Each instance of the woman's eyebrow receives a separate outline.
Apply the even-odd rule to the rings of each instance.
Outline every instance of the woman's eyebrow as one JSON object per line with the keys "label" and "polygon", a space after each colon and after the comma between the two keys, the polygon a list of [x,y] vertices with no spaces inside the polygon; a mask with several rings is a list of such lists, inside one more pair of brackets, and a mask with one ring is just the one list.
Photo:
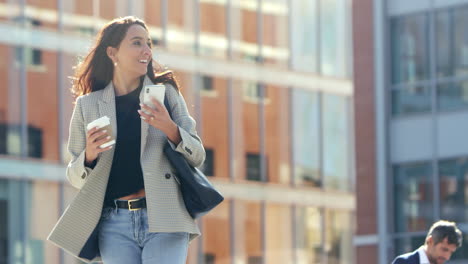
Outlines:
{"label": "woman's eyebrow", "polygon": [[[145,38],[138,36],[136,36],[132,38],[129,40],[139,39],[143,39]],[[149,38],[147,38],[147,40],[152,40]]]}

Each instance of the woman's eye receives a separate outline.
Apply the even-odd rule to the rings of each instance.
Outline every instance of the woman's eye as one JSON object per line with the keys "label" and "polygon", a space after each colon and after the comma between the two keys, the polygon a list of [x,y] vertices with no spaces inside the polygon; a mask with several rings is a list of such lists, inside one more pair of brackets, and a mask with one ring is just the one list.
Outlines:
{"label": "woman's eye", "polygon": [[135,41],[134,44],[139,46],[140,44],[141,46],[141,42],[139,41]]}

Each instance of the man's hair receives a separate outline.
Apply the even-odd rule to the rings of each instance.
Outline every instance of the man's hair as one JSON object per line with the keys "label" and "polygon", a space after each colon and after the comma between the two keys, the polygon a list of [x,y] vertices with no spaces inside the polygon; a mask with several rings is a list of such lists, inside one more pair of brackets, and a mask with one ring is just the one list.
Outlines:
{"label": "man's hair", "polygon": [[454,244],[458,247],[461,247],[462,243],[462,233],[457,227],[455,223],[450,221],[440,220],[433,224],[430,229],[427,235],[426,240],[426,244],[428,239],[431,235],[435,245],[441,242],[447,237],[448,244]]}

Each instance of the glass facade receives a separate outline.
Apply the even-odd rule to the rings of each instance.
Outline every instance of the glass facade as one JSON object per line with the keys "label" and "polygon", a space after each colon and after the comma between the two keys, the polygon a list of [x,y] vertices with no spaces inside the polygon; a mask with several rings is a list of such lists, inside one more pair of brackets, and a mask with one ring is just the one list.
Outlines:
{"label": "glass facade", "polygon": [[390,18],[391,62],[391,94],[392,102],[391,107],[393,116],[402,116],[418,114],[426,114],[432,111],[441,112],[468,109],[468,87],[466,83],[468,75],[468,32],[464,26],[467,18],[468,6],[460,6],[395,17]]}
{"label": "glass facade", "polygon": [[[395,239],[394,251],[396,255],[411,251],[424,244],[425,234],[431,225],[438,219],[443,219],[456,222],[461,229],[465,224],[467,219],[466,198],[466,194],[468,190],[467,158],[463,158],[448,159],[437,161],[438,172],[434,175],[432,162],[417,162],[393,165],[394,179],[394,192],[392,193],[394,204],[394,227],[395,233],[392,235],[402,238]],[[451,258],[458,261],[466,260],[468,256],[466,253],[468,249],[466,244],[468,236],[465,234],[462,248],[458,249],[456,253]],[[440,198],[439,206],[435,208],[434,194],[435,190]],[[435,185],[433,179],[434,176],[438,179]],[[424,236],[420,237],[422,233]]]}
{"label": "glass facade", "polygon": [[465,26],[468,4],[447,7],[433,8],[407,14],[389,17],[389,32],[390,42],[389,59],[391,67],[389,78],[389,105],[392,118],[390,127],[395,127],[395,131],[390,130],[390,137],[404,134],[407,130],[397,127],[399,123],[429,121],[431,138],[430,144],[431,153],[423,159],[411,157],[411,150],[401,146],[390,146],[390,153],[402,153],[401,157],[391,157],[399,162],[391,162],[391,175],[388,182],[392,184],[393,191],[388,194],[389,206],[392,210],[390,236],[393,242],[394,256],[414,250],[424,243],[425,236],[432,223],[440,219],[455,221],[465,234],[462,248],[453,255],[451,263],[464,263],[468,258],[466,228],[468,216],[466,208],[467,198],[467,154],[453,150],[441,151],[441,145],[452,140],[436,134],[458,121],[454,119],[443,123],[445,117],[456,111],[462,115],[467,109],[467,63],[468,32]]}
{"label": "glass facade", "polygon": [[319,94],[315,92],[305,91],[306,90],[295,89],[292,93],[292,104],[294,115],[292,116],[293,128],[293,148],[295,180],[296,184],[317,187],[322,186],[321,159],[321,139],[320,122],[321,118],[320,113]]}
{"label": "glass facade", "polygon": [[[197,128],[207,152],[207,157],[202,169],[227,197],[225,202],[198,221],[204,236],[191,243],[187,264],[214,263],[218,264],[241,263],[353,263],[354,206],[350,201],[344,205],[335,195],[354,201],[352,164],[354,157],[350,136],[352,127],[351,92],[310,85],[312,81],[340,81],[351,83],[351,51],[350,0],[325,1],[248,0],[242,1],[216,0],[187,1],[183,0],[119,1],[109,0],[35,1],[0,0],[0,131],[0,263],[75,264],[82,263],[45,240],[65,208],[78,192],[65,180],[65,167],[69,159],[66,149],[68,137],[69,121],[74,107],[69,77],[73,75],[73,67],[86,53],[97,31],[112,18],[128,15],[137,15],[147,22],[154,47],[153,53],[156,60],[174,70],[190,113],[197,122]],[[279,81],[271,80],[265,76],[299,74],[306,79]],[[5,36],[11,30],[25,37],[12,40]],[[219,63],[228,70],[220,71],[207,62]],[[251,68],[268,73],[263,76],[251,74]],[[327,201],[312,198],[325,194],[333,199]],[[21,164],[12,169],[1,166],[8,163]],[[303,191],[304,197],[297,197],[296,191]],[[173,60],[160,62],[159,57]]]}
{"label": "glass facade", "polygon": [[396,232],[407,232],[425,230],[429,228],[433,221],[433,204],[432,179],[432,168],[430,162],[424,163],[417,163],[394,166],[394,186],[395,226]]}
{"label": "glass facade", "polygon": [[292,37],[294,41],[291,44],[295,52],[292,56],[292,65],[294,69],[301,71],[317,73],[328,76],[341,77],[348,77],[352,75],[351,56],[352,51],[351,30],[351,0],[299,0],[291,2],[291,21],[292,25],[291,30]]}

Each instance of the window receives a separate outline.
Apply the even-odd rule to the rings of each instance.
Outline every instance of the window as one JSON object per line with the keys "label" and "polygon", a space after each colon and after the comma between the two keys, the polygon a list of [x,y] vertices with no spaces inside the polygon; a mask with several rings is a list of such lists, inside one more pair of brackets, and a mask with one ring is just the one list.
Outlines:
{"label": "window", "polygon": [[205,149],[206,157],[202,167],[202,171],[203,171],[205,175],[210,176],[214,176],[214,150],[210,148],[207,148]]}
{"label": "window", "polygon": [[391,19],[390,25],[391,27],[391,35],[390,40],[392,41],[391,45],[392,83],[396,84],[401,83],[409,83],[417,81],[427,80],[429,77],[429,66],[428,45],[429,41],[428,34],[428,18],[427,14],[420,14],[404,17],[399,17]]}
{"label": "window", "polygon": [[398,165],[394,165],[393,171],[394,179],[394,203],[395,231],[400,232],[426,231],[433,222],[433,211],[432,174],[432,167],[430,162],[419,162],[417,163],[410,163]]}
{"label": "window", "polygon": [[[17,47],[15,50],[15,58],[17,63],[22,63],[24,58],[26,65],[42,65],[42,51],[39,49],[37,49],[29,47],[24,47],[25,51],[23,53],[23,49],[21,47]],[[41,23],[40,21],[32,19],[27,19],[25,23],[26,23],[25,27],[28,28],[33,28],[40,27]],[[25,58],[22,57],[25,56]]]}
{"label": "window", "polygon": [[436,34],[435,40],[436,44],[437,60],[437,77],[463,76],[468,76],[468,31],[465,26],[468,22],[468,8],[464,8],[461,8],[438,11],[435,16]]}
{"label": "window", "polygon": [[299,263],[321,263],[322,255],[324,248],[322,233],[324,221],[322,221],[323,217],[320,209],[312,207],[298,207],[295,213],[296,215],[295,220],[296,222],[294,226],[295,230],[296,248],[296,257]]}
{"label": "window", "polygon": [[[261,170],[261,157],[259,154],[247,153],[246,158],[246,166],[247,180],[258,181],[262,181]],[[265,168],[267,167],[266,165]]]}
{"label": "window", "polygon": [[349,102],[347,97],[330,94],[322,94],[322,129],[323,155],[322,159],[323,184],[326,189],[330,189],[344,191],[351,191],[353,188],[351,179],[350,152],[350,143],[349,139],[350,131],[350,119]]}
{"label": "window", "polygon": [[214,90],[213,83],[213,78],[208,76],[202,76],[202,85],[201,89],[205,91],[212,91]]}
{"label": "window", "polygon": [[468,204],[468,158],[458,158],[456,159],[451,159],[439,161],[439,165],[440,185],[439,183],[441,202],[441,219],[449,219],[456,222],[466,222],[466,204]]}
{"label": "window", "polygon": [[[468,83],[465,78],[468,77],[468,31],[465,26],[468,21],[467,17],[468,13],[468,8],[459,8],[437,11],[435,17],[435,37],[437,57],[437,75],[438,79],[437,94],[437,105],[439,110],[455,110],[468,107]],[[457,76],[457,82],[452,78]],[[459,80],[461,76],[464,80]]]}
{"label": "window", "polygon": [[408,86],[394,89],[391,91],[392,111],[393,116],[397,116],[402,115],[418,113],[426,113],[430,112],[431,108],[431,92],[428,86],[418,85]]}
{"label": "window", "polygon": [[292,109],[293,113],[292,117],[293,121],[293,148],[295,181],[297,185],[301,185],[317,187],[322,186],[320,162],[320,146],[321,142],[320,137],[320,112],[319,95],[315,92],[305,91],[307,90],[294,89],[292,97]]}
{"label": "window", "polygon": [[395,239],[394,245],[395,251],[394,256],[395,256],[411,252],[418,248],[425,243],[425,236],[410,236],[412,237],[408,237]]}
{"label": "window", "polygon": [[437,105],[439,110],[456,110],[468,107],[468,81],[463,81],[449,82],[447,83],[437,85]]}
{"label": "window", "polygon": [[246,263],[251,264],[262,264],[262,257],[260,256],[249,256],[248,258],[248,262]]}
{"label": "window", "polygon": [[205,260],[204,264],[215,264],[215,255],[210,253],[205,253]]}
{"label": "window", "polygon": [[[450,159],[439,161],[439,169],[440,183],[439,185],[441,202],[440,203],[441,209],[440,207],[441,218],[451,221],[457,222],[459,226],[467,222],[467,209],[466,205],[468,202],[468,157],[461,157],[463,158]],[[451,260],[464,260],[468,259],[468,236],[465,231],[464,240],[462,243],[462,247],[458,249],[452,257]]]}
{"label": "window", "polygon": [[353,252],[352,239],[353,235],[352,218],[352,214],[346,211],[332,210],[329,209],[325,211],[325,239],[324,248],[327,260],[331,264],[348,263],[348,260],[354,259]]}
{"label": "window", "polygon": [[352,1],[330,0],[325,1],[319,1],[320,8],[319,11],[319,27],[320,51],[318,55],[320,59],[320,74],[328,76],[346,77],[350,75],[351,41],[351,18],[350,11],[352,9],[347,2],[351,2]]}
{"label": "window", "polygon": [[258,102],[258,101],[263,99],[264,101],[267,97],[267,89],[264,88],[261,84],[253,82],[243,82],[244,86],[243,88],[244,94],[244,98],[248,101]]}
{"label": "window", "polygon": [[[15,155],[21,155],[21,138],[20,134],[21,128],[19,125],[7,124],[0,124],[0,154]],[[42,158],[42,130],[28,125],[27,131],[28,143],[28,157],[38,158]]]}
{"label": "window", "polygon": [[5,200],[0,200],[0,264],[7,264],[8,262],[8,229],[9,231],[7,219],[8,214],[7,205],[7,201]]}

